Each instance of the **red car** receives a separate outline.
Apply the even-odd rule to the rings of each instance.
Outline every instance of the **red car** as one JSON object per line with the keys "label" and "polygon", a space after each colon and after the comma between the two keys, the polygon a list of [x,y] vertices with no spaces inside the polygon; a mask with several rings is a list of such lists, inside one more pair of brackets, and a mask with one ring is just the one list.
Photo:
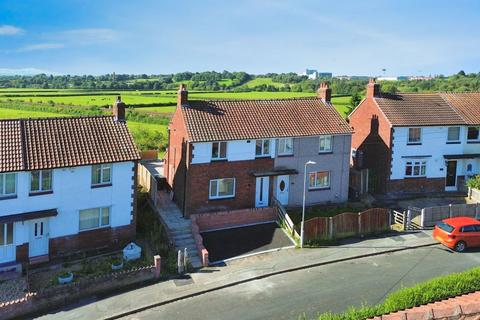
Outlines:
{"label": "red car", "polygon": [[444,245],[459,252],[463,252],[467,248],[476,247],[480,247],[480,221],[469,217],[456,217],[454,218],[444,219],[435,226],[432,237]]}

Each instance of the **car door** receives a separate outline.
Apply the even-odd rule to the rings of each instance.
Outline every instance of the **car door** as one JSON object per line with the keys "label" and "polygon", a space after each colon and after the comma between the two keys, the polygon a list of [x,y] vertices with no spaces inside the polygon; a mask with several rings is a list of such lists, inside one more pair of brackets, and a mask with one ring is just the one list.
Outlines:
{"label": "car door", "polygon": [[467,249],[469,247],[474,247],[478,245],[478,239],[477,241],[478,235],[477,237],[478,233],[475,225],[467,225],[460,228],[460,231],[462,240],[466,242]]}
{"label": "car door", "polygon": [[478,247],[480,247],[480,225],[474,225],[475,230],[474,234],[475,233],[474,239],[472,239],[473,241],[473,246]]}

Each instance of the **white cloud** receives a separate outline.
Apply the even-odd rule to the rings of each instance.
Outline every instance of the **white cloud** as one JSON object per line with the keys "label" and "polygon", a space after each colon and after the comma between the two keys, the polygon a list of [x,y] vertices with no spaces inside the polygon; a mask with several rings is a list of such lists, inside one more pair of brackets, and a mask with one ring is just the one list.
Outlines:
{"label": "white cloud", "polygon": [[10,25],[0,25],[0,36],[7,36],[23,34],[25,32],[23,29]]}
{"label": "white cloud", "polygon": [[103,28],[87,28],[85,29],[74,29],[62,31],[47,35],[45,37],[52,40],[59,41],[63,43],[68,43],[74,45],[87,45],[98,44],[111,43],[115,42],[120,39],[120,34],[116,31],[111,29]]}
{"label": "white cloud", "polygon": [[27,76],[39,74],[45,74],[60,75],[59,73],[47,70],[35,68],[20,68],[16,69],[8,68],[0,68],[0,75],[4,75],[9,76],[18,75]]}
{"label": "white cloud", "polygon": [[63,44],[59,43],[37,43],[39,44],[35,44],[24,46],[14,51],[19,52],[25,52],[34,51],[47,50],[63,48],[64,46]]}

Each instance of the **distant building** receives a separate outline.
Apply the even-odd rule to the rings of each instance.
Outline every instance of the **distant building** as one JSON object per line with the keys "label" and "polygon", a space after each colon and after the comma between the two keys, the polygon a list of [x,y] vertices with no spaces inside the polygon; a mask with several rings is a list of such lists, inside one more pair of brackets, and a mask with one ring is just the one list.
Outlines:
{"label": "distant building", "polygon": [[318,78],[332,78],[333,76],[334,75],[330,72],[319,72],[318,74]]}
{"label": "distant building", "polygon": [[397,77],[389,77],[383,76],[385,77],[379,77],[375,79],[380,82],[381,81],[397,81],[400,79]]}
{"label": "distant building", "polygon": [[307,76],[308,78],[309,79],[314,80],[320,78],[332,78],[333,74],[329,72],[318,72],[317,70],[311,69],[307,69],[303,72],[298,74],[301,76]]}

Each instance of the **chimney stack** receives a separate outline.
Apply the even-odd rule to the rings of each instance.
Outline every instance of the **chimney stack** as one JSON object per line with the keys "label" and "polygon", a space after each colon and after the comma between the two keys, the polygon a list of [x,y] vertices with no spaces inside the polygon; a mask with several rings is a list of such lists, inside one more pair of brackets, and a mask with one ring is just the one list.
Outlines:
{"label": "chimney stack", "polygon": [[114,120],[118,122],[126,122],[126,118],[125,116],[126,110],[125,112],[126,106],[126,104],[125,103],[121,101],[121,96],[118,96],[117,99],[113,105],[112,110],[113,110]]}
{"label": "chimney stack", "polygon": [[177,95],[177,107],[180,107],[188,103],[188,92],[186,88],[186,85],[182,83],[181,85],[180,83],[179,89]]}
{"label": "chimney stack", "polygon": [[330,102],[331,100],[331,90],[329,87],[328,83],[322,82],[319,87],[317,91],[317,97],[321,99],[326,102]]}
{"label": "chimney stack", "polygon": [[367,86],[367,90],[366,97],[368,98],[372,98],[380,95],[380,86],[379,84],[375,82],[375,78],[370,78]]}

